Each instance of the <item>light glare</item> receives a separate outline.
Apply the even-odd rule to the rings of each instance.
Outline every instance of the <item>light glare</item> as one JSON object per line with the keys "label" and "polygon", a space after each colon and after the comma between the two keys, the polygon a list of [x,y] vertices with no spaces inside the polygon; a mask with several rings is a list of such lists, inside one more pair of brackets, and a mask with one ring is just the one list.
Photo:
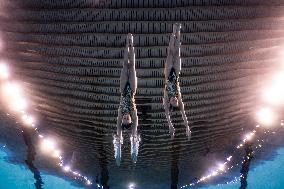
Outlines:
{"label": "light glare", "polygon": [[224,171],[225,169],[225,164],[220,164],[218,170],[220,171]]}
{"label": "light glare", "polygon": [[260,109],[257,113],[257,118],[258,122],[264,125],[265,126],[269,126],[274,123],[275,120],[275,116],[273,111],[269,108],[264,108]]}
{"label": "light glare", "polygon": [[87,185],[91,185],[92,184],[91,181],[87,180]]}
{"label": "light glare", "polygon": [[128,186],[129,189],[134,189],[135,185],[134,183],[130,183]]}
{"label": "light glare", "polygon": [[263,95],[263,97],[265,101],[274,105],[280,105],[284,103],[284,85],[283,87],[284,79],[284,72],[279,73],[275,74],[274,79],[273,77],[272,83],[268,88],[264,90]]}
{"label": "light glare", "polygon": [[252,133],[248,133],[245,137],[244,142],[249,141],[253,138],[254,134],[254,132],[250,132]]}
{"label": "light glare", "polygon": [[9,95],[11,98],[10,94],[11,95],[13,96],[11,97],[20,96],[21,90],[21,88],[15,83],[8,83],[4,84],[3,88],[6,95]]}
{"label": "light glare", "polygon": [[23,98],[20,97],[16,99],[12,102],[14,103],[11,103],[11,108],[15,111],[19,111],[17,112],[24,111],[27,107],[27,101]]}
{"label": "light glare", "polygon": [[[0,89],[0,96],[3,97],[3,101],[8,104],[6,104],[7,108],[11,111],[18,111],[16,112],[12,112],[16,115],[21,119],[23,124],[27,126],[33,127],[34,131],[36,131],[36,134],[39,138],[40,142],[39,144],[41,149],[44,153],[53,157],[60,161],[57,165],[62,166],[63,171],[72,173],[76,176],[75,179],[79,177],[85,179],[87,185],[92,185],[92,182],[85,176],[83,176],[79,173],[71,170],[71,166],[64,166],[63,158],[60,150],[56,149],[56,145],[54,140],[47,139],[41,134],[37,130],[35,126],[35,122],[34,117],[28,114],[26,110],[28,106],[28,102],[25,98],[23,91],[20,86],[16,82],[12,81],[12,82],[8,80],[10,75],[8,67],[5,63],[0,61],[0,80],[1,84]],[[0,51],[2,45],[0,40]],[[7,113],[5,114],[8,116],[11,114]],[[3,148],[7,147],[4,144]]]}
{"label": "light glare", "polygon": [[55,150],[53,153],[53,157],[56,158],[60,158],[61,152],[59,150]]}
{"label": "light glare", "polygon": [[49,152],[54,150],[55,148],[55,144],[53,140],[49,139],[43,139],[42,143],[41,144],[41,148],[43,152]]}
{"label": "light glare", "polygon": [[227,159],[227,161],[231,161],[232,157],[233,156],[229,156]]}
{"label": "light glare", "polygon": [[63,169],[65,172],[69,172],[71,170],[70,166],[64,166]]}
{"label": "light glare", "polygon": [[30,116],[29,116],[26,114],[25,113],[22,117],[22,119],[25,125],[31,126],[34,127],[35,126],[34,123],[34,118]]}

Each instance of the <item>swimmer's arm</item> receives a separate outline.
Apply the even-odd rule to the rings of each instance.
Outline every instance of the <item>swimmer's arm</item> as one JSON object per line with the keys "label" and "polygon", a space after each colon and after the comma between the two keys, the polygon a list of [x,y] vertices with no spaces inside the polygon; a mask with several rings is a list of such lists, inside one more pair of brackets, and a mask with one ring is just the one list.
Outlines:
{"label": "swimmer's arm", "polygon": [[122,122],[122,115],[120,107],[118,110],[117,123],[117,136],[120,137],[122,136],[121,124]]}
{"label": "swimmer's arm", "polygon": [[133,126],[132,133],[133,137],[135,135],[137,135],[138,120],[137,111],[136,107],[132,114],[133,122]]}

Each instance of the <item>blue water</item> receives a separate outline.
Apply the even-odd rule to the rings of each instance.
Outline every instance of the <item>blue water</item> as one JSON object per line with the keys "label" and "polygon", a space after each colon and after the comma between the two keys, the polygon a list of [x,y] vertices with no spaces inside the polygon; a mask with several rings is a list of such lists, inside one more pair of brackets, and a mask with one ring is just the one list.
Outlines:
{"label": "blue water", "polygon": [[[0,152],[0,189],[35,189],[34,183],[35,181],[33,175],[28,169],[26,166],[17,164],[17,165],[9,163],[7,160],[9,158],[8,155],[8,151],[2,146],[1,145]],[[44,189],[54,189],[58,188],[65,189],[82,189],[82,188],[71,185],[71,183],[65,180],[55,176],[50,175],[46,173],[42,172],[41,176],[44,183]]]}
{"label": "blue water", "polygon": [[[248,185],[247,189],[284,189],[284,148],[280,148],[272,159],[268,161],[264,161],[253,168],[251,168],[248,177]],[[8,150],[2,146],[0,148],[0,189],[33,189],[35,188],[33,184],[35,181],[32,173],[28,170],[26,166],[18,164],[13,164],[6,160],[10,157],[8,157]],[[74,186],[68,181],[41,171],[41,175],[44,183],[44,189],[52,189],[56,188],[69,189],[81,189],[83,188]],[[215,186],[203,187],[198,189],[238,189],[240,185],[239,181],[238,183],[232,184],[220,184]]]}
{"label": "blue water", "polygon": [[[264,161],[260,164],[254,168],[250,169],[247,181],[248,181],[248,185],[247,189],[283,189],[284,187],[284,176],[283,178],[284,172],[284,148],[281,148],[277,150],[277,154],[276,155],[273,159],[268,161]],[[216,186],[202,187],[198,189],[238,189],[240,185],[239,181],[238,183],[232,184],[221,184]]]}

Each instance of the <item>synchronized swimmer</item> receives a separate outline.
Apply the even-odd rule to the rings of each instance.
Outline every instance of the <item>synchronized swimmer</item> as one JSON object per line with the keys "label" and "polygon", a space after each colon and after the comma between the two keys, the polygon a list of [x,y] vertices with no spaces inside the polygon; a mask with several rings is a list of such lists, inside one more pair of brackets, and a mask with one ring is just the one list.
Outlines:
{"label": "synchronized swimmer", "polygon": [[117,164],[120,165],[121,155],[121,145],[123,144],[123,140],[122,131],[125,130],[131,130],[131,134],[130,138],[131,144],[131,155],[133,162],[137,161],[138,150],[139,146],[140,137],[137,133],[138,119],[136,106],[134,97],[136,92],[137,85],[137,81],[135,65],[135,55],[133,43],[133,35],[128,33],[126,46],[124,56],[123,67],[121,72],[120,81],[120,91],[121,95],[120,104],[118,109],[117,126],[117,133],[114,137],[115,156]]}
{"label": "synchronized swimmer", "polygon": [[188,138],[189,141],[191,137],[191,132],[188,123],[187,117],[184,108],[184,104],[182,100],[179,83],[179,77],[181,69],[181,64],[180,49],[181,43],[180,36],[181,24],[174,24],[173,27],[173,32],[171,36],[168,48],[168,52],[164,70],[165,79],[165,83],[163,103],[165,111],[166,117],[169,127],[169,131],[171,135],[172,139],[173,138],[175,133],[175,129],[171,121],[170,115],[170,111],[171,111],[175,108],[179,108],[180,111],[186,128],[186,134]]}
{"label": "synchronized swimmer", "polygon": [[[127,38],[122,71],[121,70],[120,83],[120,91],[121,95],[120,104],[118,109],[117,126],[117,132],[114,136],[113,144],[114,144],[115,157],[117,165],[120,165],[121,157],[121,148],[123,141],[122,130],[131,132],[130,138],[131,146],[131,157],[133,162],[137,161],[140,137],[137,133],[138,121],[137,111],[135,101],[135,95],[137,87],[137,81],[135,65],[135,55],[133,41],[133,35],[128,33]],[[189,141],[191,137],[191,133],[186,114],[184,108],[184,104],[182,100],[179,83],[179,77],[181,69],[181,62],[180,51],[181,43],[180,36],[181,24],[177,23],[173,25],[173,32],[170,39],[167,57],[164,70],[165,80],[165,84],[163,102],[166,117],[169,127],[169,132],[172,138],[174,139],[175,129],[171,121],[170,113],[174,108],[178,108],[180,110],[186,129],[186,134]]]}

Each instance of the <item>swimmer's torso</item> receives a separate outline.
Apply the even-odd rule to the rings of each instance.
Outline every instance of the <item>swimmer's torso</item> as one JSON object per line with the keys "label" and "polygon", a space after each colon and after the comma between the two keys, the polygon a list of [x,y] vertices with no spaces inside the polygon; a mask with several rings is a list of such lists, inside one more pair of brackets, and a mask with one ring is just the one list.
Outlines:
{"label": "swimmer's torso", "polygon": [[172,97],[178,97],[179,91],[179,86],[178,77],[175,72],[175,70],[176,69],[172,68],[168,77],[166,80],[166,83],[165,88],[168,93],[169,100]]}
{"label": "swimmer's torso", "polygon": [[135,103],[134,94],[130,86],[130,84],[128,81],[123,92],[121,95],[120,105],[119,107],[121,110],[122,115],[129,114],[134,111],[135,107]]}

